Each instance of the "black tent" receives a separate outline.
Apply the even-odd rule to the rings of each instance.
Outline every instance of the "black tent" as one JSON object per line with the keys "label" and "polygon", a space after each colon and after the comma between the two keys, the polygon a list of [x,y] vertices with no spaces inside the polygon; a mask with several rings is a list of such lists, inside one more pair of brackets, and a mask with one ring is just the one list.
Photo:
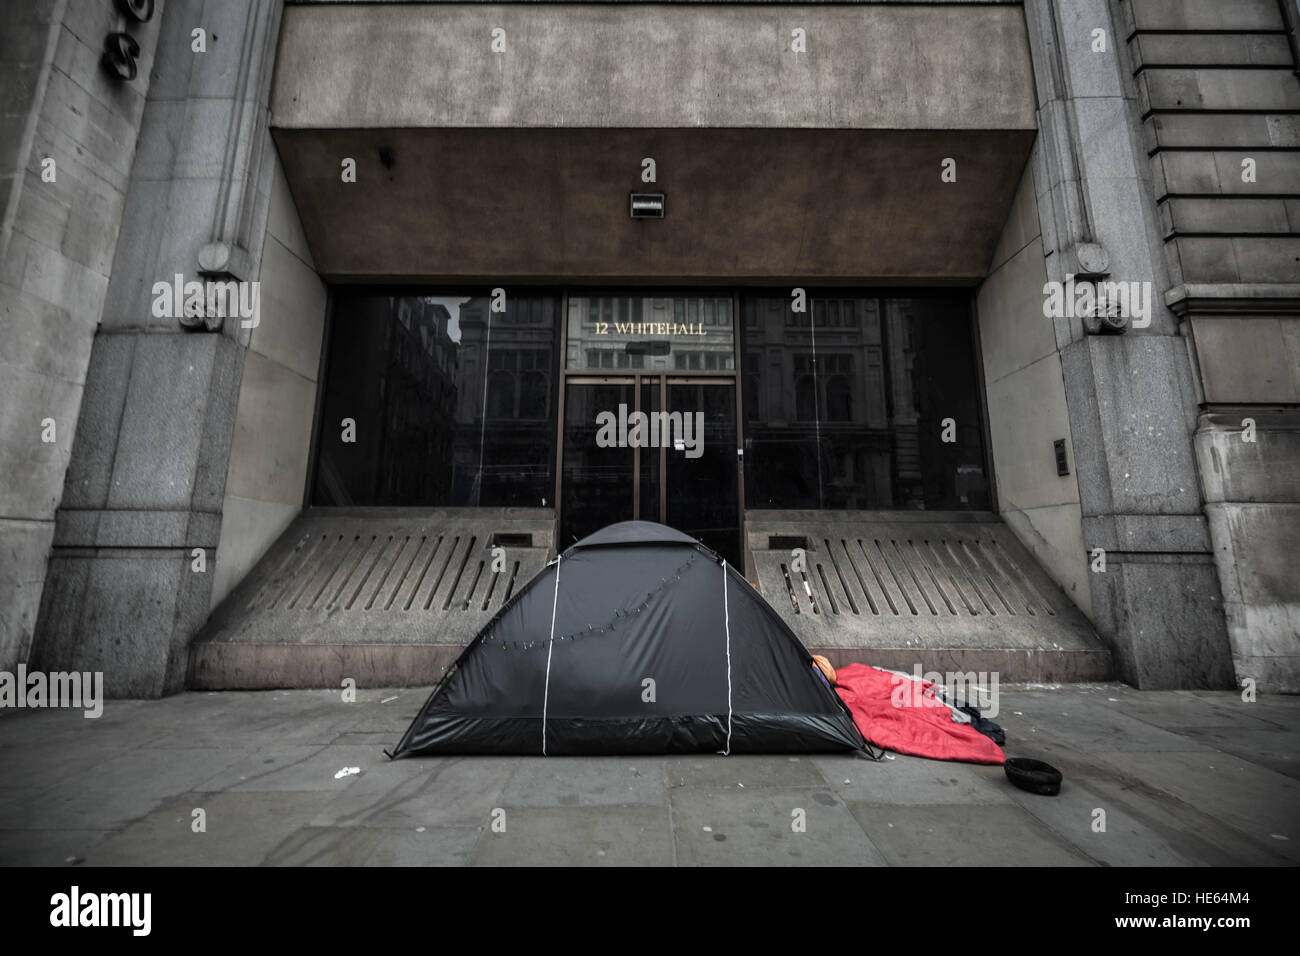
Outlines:
{"label": "black tent", "polygon": [[614,754],[698,752],[753,753],[833,751],[864,747],[849,711],[816,668],[802,643],[741,575],[706,548],[680,532],[649,521],[614,524],[578,542],[542,570],[473,639],[430,696],[392,754]]}

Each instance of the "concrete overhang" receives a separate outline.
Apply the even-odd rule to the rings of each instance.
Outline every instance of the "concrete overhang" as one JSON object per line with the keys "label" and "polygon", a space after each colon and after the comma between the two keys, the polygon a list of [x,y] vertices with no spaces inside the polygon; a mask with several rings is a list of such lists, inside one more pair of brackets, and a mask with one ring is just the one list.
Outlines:
{"label": "concrete overhang", "polygon": [[[976,282],[984,277],[1036,131],[1034,89],[1023,12],[1016,6],[818,6],[330,4],[286,8],[272,96],[272,128],[318,271],[332,279],[770,280]],[[626,212],[629,191],[664,191],[668,213],[663,221],[632,221]],[[794,29],[806,31],[808,53],[789,49]],[[957,182],[940,182],[941,163],[955,159]],[[342,183],[343,159],[356,160],[357,182]],[[657,182],[640,179],[645,156],[656,161]],[[491,52],[495,28],[504,29],[505,53]]]}

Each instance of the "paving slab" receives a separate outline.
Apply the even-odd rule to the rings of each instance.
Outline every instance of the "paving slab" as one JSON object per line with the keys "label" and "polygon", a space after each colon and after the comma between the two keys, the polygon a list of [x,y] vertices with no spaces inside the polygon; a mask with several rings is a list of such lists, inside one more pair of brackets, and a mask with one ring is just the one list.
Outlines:
{"label": "paving slab", "polygon": [[[1300,782],[1220,751],[1145,754],[1141,766],[1143,779],[1186,804],[1211,813],[1217,819],[1293,861],[1300,862]],[[1113,765],[1126,765],[1125,756],[1112,753],[1099,753],[1097,758]]]}
{"label": "paving slab", "polygon": [[[150,742],[153,747],[227,746],[251,739],[266,740],[280,746],[324,746],[332,743],[350,730],[356,715],[346,713],[340,703],[334,712],[315,710],[301,712],[277,707],[267,714],[254,713],[246,717],[230,712],[215,715],[196,726],[187,720],[182,727],[174,727]],[[373,748],[377,754],[383,750],[382,744]]]}
{"label": "paving slab", "polygon": [[1044,811],[1053,800],[1069,800],[1080,786],[1100,797],[1097,805],[1111,813],[1117,809],[1140,821],[1179,854],[1169,862],[1176,866],[1178,857],[1209,866],[1285,865],[1288,861],[1271,846],[1263,844],[1223,820],[1216,806],[1187,803],[1162,788],[1149,776],[1147,754],[1128,752],[1111,754],[1109,760],[1076,749],[1043,733],[1037,737],[1036,756],[1061,770],[1064,777],[1059,797],[1043,798],[1016,790],[1016,802],[1050,824],[1054,823]]}
{"label": "paving slab", "polygon": [[973,803],[1010,803],[1015,789],[1006,779],[1001,766],[987,767],[953,761],[942,761],[892,754],[876,763],[849,756],[822,756],[811,758],[833,792],[844,801],[886,803],[909,805]]}
{"label": "paving slab", "polygon": [[[138,707],[122,708],[122,704],[144,704],[135,701],[122,702],[108,701],[100,718],[85,718],[82,712],[64,709],[42,710],[0,711],[0,760],[12,759],[14,749],[25,749],[58,753],[88,747],[103,757],[149,745],[163,732],[163,728],[153,726],[139,715],[149,712]],[[0,786],[4,785],[4,774],[0,774]]]}
{"label": "paving slab", "polygon": [[97,767],[121,759],[122,755],[139,747],[123,744],[104,746],[104,741],[87,736],[50,748],[40,747],[20,748],[16,747],[0,748],[0,794],[13,790],[43,790],[59,784],[72,785],[76,776],[94,772]]}
{"label": "paving slab", "polygon": [[590,807],[524,808],[505,810],[505,832],[495,832],[489,827],[479,838],[470,860],[472,865],[503,866],[667,866],[673,864],[673,842],[667,809],[661,807],[639,806],[594,806]]}
{"label": "paving slab", "polygon": [[1025,729],[1047,731],[1059,739],[1083,750],[1140,751],[1207,750],[1207,746],[1188,737],[1166,730],[1147,721],[1130,716],[1117,708],[1117,704],[1106,698],[1064,697],[1058,692],[1035,692],[1015,696],[1015,710],[1000,713],[997,721],[1008,732],[1008,750],[1014,750]]}
{"label": "paving slab", "polygon": [[365,746],[313,746],[285,747],[277,745],[256,752],[207,779],[196,790],[270,791],[283,790],[341,790],[355,783],[359,774],[336,777],[341,770],[355,767],[362,775],[391,762],[382,753]]}
{"label": "paving slab", "polygon": [[[291,791],[264,793],[230,793],[190,792],[167,800],[164,805],[85,853],[85,864],[92,866],[252,866],[261,863],[270,849],[302,827],[302,821],[317,811],[331,798],[327,793]],[[194,810],[202,809],[204,830],[196,832]]]}
{"label": "paving slab", "polygon": [[[1270,694],[1257,694],[1254,701],[1244,704],[1255,717],[1276,722],[1289,727],[1295,727],[1300,719],[1300,695]],[[1220,691],[1189,690],[1176,692],[1199,700],[1229,704],[1241,701],[1242,691]]]}
{"label": "paving slab", "polygon": [[[393,747],[427,697],[427,691],[361,689],[355,692],[355,700],[344,700],[343,690],[303,690],[216,692],[192,692],[145,703],[150,707],[158,705],[154,718],[164,725],[166,734],[210,734],[222,737],[227,734],[267,734],[285,744],[326,744],[344,732],[378,733],[384,737],[379,749]],[[183,726],[176,726],[173,714],[204,720],[187,719]]]}
{"label": "paving slab", "polygon": [[1300,781],[1300,737],[1288,730],[1278,727],[1268,727],[1258,728],[1252,725],[1241,727],[1189,727],[1185,734],[1206,745]]}
{"label": "paving slab", "polygon": [[87,853],[99,843],[111,837],[115,831],[90,829],[42,830],[31,829],[13,830],[0,829],[0,866],[34,866],[47,867],[76,865],[83,862]]}
{"label": "paving slab", "polygon": [[735,755],[724,758],[714,754],[695,756],[674,756],[666,759],[664,769],[669,788],[700,787],[711,789],[737,789],[765,787],[822,787],[826,783],[810,755]]}
{"label": "paving slab", "polygon": [[431,692],[432,688],[413,689],[393,689],[376,691],[358,690],[356,703],[350,705],[350,730],[357,732],[383,733],[390,735],[391,741],[387,746],[391,751],[416,716]]}
{"label": "paving slab", "polygon": [[395,744],[395,738],[391,733],[387,733],[345,730],[329,742],[335,745],[345,745],[366,746],[373,749],[377,752],[392,751]]}
{"label": "paving slab", "polygon": [[464,866],[481,834],[477,828],[436,827],[421,830],[365,828],[308,827],[299,830],[286,839],[269,854],[265,862],[267,866]]}
{"label": "paving slab", "polygon": [[49,787],[29,787],[21,788],[0,789],[0,830],[20,830],[31,825],[31,809],[37,802],[40,795],[46,791]]}
{"label": "paving slab", "polygon": [[1087,780],[1072,779],[1056,797],[1033,794],[1008,785],[1011,792],[1010,800],[1090,860],[1108,866],[1188,866],[1197,861],[1183,854],[1166,834],[1168,828],[1150,817],[1148,803],[1127,793],[1118,796],[1114,791]]}
{"label": "paving slab", "polygon": [[0,709],[0,747],[58,743],[81,735],[91,729],[103,733],[116,728],[125,728],[136,732],[132,740],[137,747],[143,743],[144,735],[141,731],[140,715],[149,711],[151,702],[130,700],[106,700],[101,717],[87,718],[83,709],[61,708],[20,709],[16,708]]}
{"label": "paving slab", "polygon": [[879,866],[886,860],[856,823],[845,805],[825,787],[813,790],[800,788],[778,789],[712,790],[697,788],[678,788],[671,793],[673,828],[678,865],[693,866],[727,865],[736,866]]}
{"label": "paving slab", "polygon": [[1109,695],[1117,698],[1116,710],[1175,733],[1183,733],[1196,728],[1239,728],[1244,727],[1277,728],[1278,724],[1271,716],[1276,717],[1278,713],[1273,707],[1261,708],[1257,705],[1243,702],[1239,694],[1232,692],[1211,692],[1204,696],[1184,691],[1138,691],[1123,687]]}
{"label": "paving slab", "polygon": [[644,805],[664,806],[665,802],[663,757],[569,757],[522,758],[502,797],[503,805],[509,807],[526,807]]}
{"label": "paving slab", "polygon": [[229,766],[240,760],[242,754],[237,750],[208,748],[189,750],[170,749],[166,750],[136,749],[106,762],[89,766],[63,783],[47,788],[29,801],[22,812],[27,826],[33,829],[113,829],[122,827],[152,811],[166,798],[193,789],[216,769]]}
{"label": "paving slab", "polygon": [[310,822],[317,827],[367,826],[414,829],[420,827],[473,827],[490,825],[492,810],[505,805],[504,791],[519,762],[517,757],[449,758],[408,758],[375,767],[332,799]]}
{"label": "paving slab", "polygon": [[878,804],[850,803],[849,810],[890,865],[925,866],[1085,866],[1092,861],[1020,807],[1007,805],[965,805],[883,806]]}

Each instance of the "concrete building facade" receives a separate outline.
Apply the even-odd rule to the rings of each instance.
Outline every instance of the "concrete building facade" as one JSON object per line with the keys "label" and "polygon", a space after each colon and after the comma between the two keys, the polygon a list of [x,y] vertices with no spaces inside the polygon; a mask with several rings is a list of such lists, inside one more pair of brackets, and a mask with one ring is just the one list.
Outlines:
{"label": "concrete building facade", "polygon": [[[0,379],[4,509],[0,513],[0,669],[101,670],[112,695],[155,696],[185,688],[431,682],[465,639],[588,520],[648,517],[686,528],[741,567],[807,643],[842,661],[1001,671],[1006,679],[1120,678],[1140,687],[1300,688],[1300,122],[1296,0],[1060,0],[843,3],[350,3],[265,0],[16,0],[4,9]],[[703,415],[704,454],[601,446],[592,415],[618,409]],[[242,292],[257,289],[255,309],[187,309],[187,283]],[[629,216],[630,193],[662,195],[662,219]]]}

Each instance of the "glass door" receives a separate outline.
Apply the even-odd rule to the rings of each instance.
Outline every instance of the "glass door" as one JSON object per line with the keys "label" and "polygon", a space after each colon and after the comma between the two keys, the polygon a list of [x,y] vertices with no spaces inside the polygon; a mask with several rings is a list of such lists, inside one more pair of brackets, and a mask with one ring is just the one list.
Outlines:
{"label": "glass door", "polygon": [[566,383],[564,401],[563,452],[560,497],[562,519],[560,549],[564,549],[603,526],[634,517],[636,464],[634,449],[599,441],[597,421],[604,412],[635,405],[636,395],[633,379],[573,379]]}
{"label": "glass door", "polygon": [[663,449],[665,469],[663,523],[680,530],[708,546],[738,568],[742,568],[740,550],[738,445],[735,380],[730,378],[669,379],[666,383],[666,408],[673,423],[680,414],[686,440]]}
{"label": "glass door", "polygon": [[669,292],[665,290],[605,291],[565,296],[564,373],[559,501],[561,549],[612,522],[637,519],[661,522],[689,534],[740,567],[740,482],[734,297],[711,290]]}
{"label": "glass door", "polygon": [[739,516],[739,475],[737,458],[735,381],[732,377],[679,378],[656,374],[622,377],[570,377],[566,384],[560,497],[561,511],[561,543],[564,548],[608,524],[633,519],[658,521],[687,533],[740,567]]}

